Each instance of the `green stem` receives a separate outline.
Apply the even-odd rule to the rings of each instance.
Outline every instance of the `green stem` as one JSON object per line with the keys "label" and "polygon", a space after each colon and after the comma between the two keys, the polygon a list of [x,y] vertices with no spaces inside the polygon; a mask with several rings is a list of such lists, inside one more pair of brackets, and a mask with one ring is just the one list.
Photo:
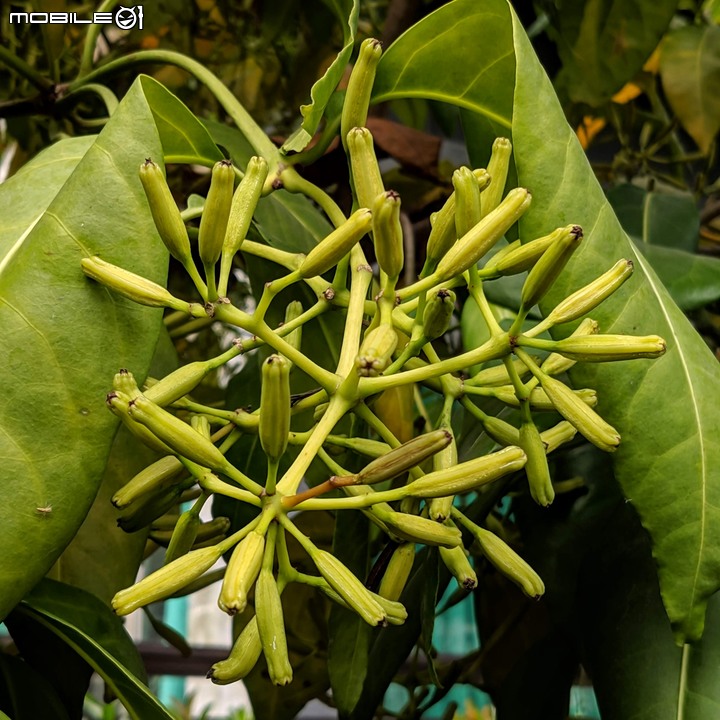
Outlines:
{"label": "green stem", "polygon": [[71,91],[111,74],[125,71],[139,65],[150,64],[165,64],[177,66],[195,77],[210,90],[252,147],[256,154],[263,156],[269,163],[276,162],[279,155],[277,148],[230,91],[217,77],[200,63],[180,53],[164,50],[147,50],[134,53],[110,62],[75,80],[70,86]]}
{"label": "green stem", "polygon": [[41,91],[49,90],[53,85],[52,81],[40,73],[19,57],[3,46],[0,46],[0,61],[26,79],[33,85]]}
{"label": "green stem", "polygon": [[316,202],[326,214],[334,226],[338,227],[344,223],[347,218],[339,207],[329,195],[318,186],[304,178],[292,167],[285,166],[280,172],[279,176],[284,188],[290,192],[295,193],[300,193]]}
{"label": "green stem", "polygon": [[[80,67],[77,78],[81,78],[89,73],[92,67],[94,53],[97,41],[103,26],[99,24],[93,23],[88,26],[88,30],[85,37]],[[97,9],[97,12],[106,12],[112,10],[120,0],[104,0]]]}
{"label": "green stem", "polygon": [[297,505],[292,509],[300,511],[307,510],[325,510],[329,511],[333,510],[358,509],[368,508],[380,503],[388,503],[403,499],[408,496],[408,491],[406,486],[403,486],[384,491],[378,491],[358,496],[334,498],[318,498],[306,500]]}

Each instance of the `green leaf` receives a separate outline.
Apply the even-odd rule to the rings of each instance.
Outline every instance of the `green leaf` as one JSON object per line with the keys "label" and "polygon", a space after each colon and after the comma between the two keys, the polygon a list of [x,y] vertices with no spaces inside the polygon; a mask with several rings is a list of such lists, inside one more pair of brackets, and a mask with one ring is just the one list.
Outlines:
{"label": "green leaf", "polygon": [[[720,412],[712,397],[720,388],[720,367],[702,340],[673,301],[645,259],[636,253],[600,188],[572,129],[565,123],[562,110],[520,24],[514,19],[518,69],[513,118],[513,135],[516,163],[521,183],[533,190],[535,203],[521,223],[521,234],[531,237],[567,222],[579,223],[587,232],[582,246],[542,306],[545,312],[559,299],[593,279],[617,258],[631,257],[637,270],[627,284],[593,313],[603,332],[662,335],[667,341],[668,353],[658,361],[637,361],[578,368],[571,373],[574,381],[598,388],[600,413],[619,430],[624,439],[612,462],[626,497],[632,501],[653,541],[665,607],[680,638],[698,639],[702,631],[706,601],[720,585],[720,479],[720,448],[711,440],[720,425]],[[672,393],[661,392],[660,388],[672,388]]]}
{"label": "green leaf", "polygon": [[[668,354],[656,361],[634,361],[574,371],[574,380],[598,388],[601,413],[620,430],[625,442],[612,458],[625,495],[632,500],[653,540],[665,606],[681,638],[698,638],[702,631],[705,603],[720,584],[720,483],[718,479],[720,448],[711,440],[720,425],[720,412],[712,399],[720,390],[720,369],[715,359],[621,228],[594,175],[521,26],[504,0],[492,0],[479,4],[471,0],[453,0],[425,18],[405,34],[387,52],[379,64],[375,100],[387,100],[405,96],[444,99],[474,111],[506,127],[511,125],[519,182],[533,191],[534,202],[520,227],[522,237],[535,237],[571,222],[584,226],[586,234],[582,247],[543,306],[545,312],[553,303],[588,282],[622,256],[635,259],[635,274],[621,290],[593,313],[605,332],[661,335],[668,341]],[[479,62],[467,62],[467,47],[483,48]],[[468,42],[468,28],[472,28],[472,42]],[[673,388],[670,394],[659,388]]]}
{"label": "green leaf", "polygon": [[681,27],[670,32],[663,43],[661,52],[660,73],[665,94],[675,114],[702,151],[707,154],[720,127],[720,27],[713,25]]}
{"label": "green leaf", "polygon": [[317,130],[324,113],[325,109],[344,73],[351,56],[357,30],[359,7],[359,0],[325,0],[325,4],[333,11],[343,25],[343,47],[333,62],[322,77],[316,81],[311,89],[311,102],[300,107],[303,120],[301,126],[290,136],[282,146],[281,151],[285,153],[302,151],[308,144]]}
{"label": "green leaf", "polygon": [[155,79],[149,76],[140,76],[139,82],[152,112],[162,145],[163,153],[166,163],[191,163],[204,165],[210,167],[216,162],[224,158],[205,127],[187,107],[187,106]]}
{"label": "green leaf", "polygon": [[0,374],[0,451],[6,480],[0,489],[0,523],[4,529],[0,541],[0,618],[4,616],[49,569],[76,532],[97,493],[117,422],[105,407],[104,398],[116,370],[127,366],[142,382],[147,372],[161,325],[161,312],[120,299],[84,277],[79,260],[93,253],[162,284],[167,266],[167,253],[156,234],[136,171],[147,155],[161,156],[160,144],[151,113],[140,86],[136,82],[99,136],[62,141],[41,154],[0,187],[0,205],[7,209],[0,225],[0,325],[3,329],[4,361]]}
{"label": "green leaf", "polygon": [[597,107],[606,101],[636,75],[658,44],[666,30],[677,8],[678,0],[565,0],[554,4],[546,3],[551,17],[548,33],[556,42],[563,65],[556,79],[557,86],[562,87],[572,101]]}
{"label": "green leaf", "polygon": [[720,258],[700,255],[672,248],[649,245],[639,245],[640,251],[650,264],[670,294],[675,303],[684,311],[694,310],[720,299]]}
{"label": "green leaf", "polygon": [[117,616],[98,599],[89,593],[67,585],[45,579],[23,601],[14,612],[45,626],[77,652],[101,676],[123,704],[133,720],[171,720],[172,716],[152,694],[144,683],[139,679],[144,673],[141,659],[131,639]]}
{"label": "green leaf", "polygon": [[[512,109],[512,85],[515,72],[515,60],[512,45],[512,32],[506,3],[497,1],[478,3],[471,0],[454,0],[432,13],[405,33],[387,49],[380,61],[373,90],[373,103],[403,97],[422,97],[451,103],[484,116],[503,128],[509,129]],[[468,57],[475,48],[482,48],[478,56],[468,63]]]}
{"label": "green leaf", "polygon": [[0,652],[0,719],[9,720],[2,710],[9,712],[14,720],[36,720],[41,717],[45,720],[69,720],[69,717],[53,688],[43,676],[36,672],[26,663],[20,659]]}
{"label": "green leaf", "polygon": [[693,252],[697,249],[700,229],[700,215],[696,202],[690,193],[667,193],[651,191],[629,184],[625,184],[612,188],[606,195],[625,231],[632,237],[646,244],[670,247]]}

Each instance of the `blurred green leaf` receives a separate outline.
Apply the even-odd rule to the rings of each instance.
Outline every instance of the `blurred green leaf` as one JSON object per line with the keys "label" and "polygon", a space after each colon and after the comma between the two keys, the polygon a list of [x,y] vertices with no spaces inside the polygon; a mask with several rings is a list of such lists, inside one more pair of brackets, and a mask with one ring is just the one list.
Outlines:
{"label": "blurred green leaf", "polygon": [[698,245],[700,226],[700,214],[696,202],[690,193],[667,193],[651,191],[629,184],[623,184],[608,190],[607,197],[625,231],[633,238],[645,244],[669,247],[694,252]]}
{"label": "blurred green leaf", "polygon": [[657,46],[666,30],[677,8],[678,0],[561,0],[544,4],[551,18],[547,33],[555,40],[562,63],[562,67],[556,79],[556,84],[572,101],[596,107],[604,103],[634,77]]}
{"label": "blurred green leaf", "polygon": [[713,25],[679,27],[670,32],[663,42],[661,52],[660,73],[665,94],[675,114],[702,151],[707,154],[720,127],[720,27]]}

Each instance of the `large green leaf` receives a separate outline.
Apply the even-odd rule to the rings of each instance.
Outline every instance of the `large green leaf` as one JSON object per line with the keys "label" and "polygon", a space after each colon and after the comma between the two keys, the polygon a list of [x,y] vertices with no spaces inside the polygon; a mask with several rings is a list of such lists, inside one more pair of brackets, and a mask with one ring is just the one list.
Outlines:
{"label": "large green leaf", "polygon": [[556,42],[563,65],[555,82],[567,93],[571,100],[597,106],[605,102],[638,72],[656,47],[668,26],[678,5],[678,0],[561,0],[546,4],[551,16],[548,32]]}
{"label": "large green leaf", "polygon": [[343,47],[323,76],[317,80],[311,89],[311,102],[300,107],[303,120],[301,127],[287,139],[282,148],[283,152],[298,152],[303,150],[311,140],[321,121],[325,110],[334,92],[344,73],[351,56],[357,28],[359,9],[359,0],[325,0],[325,4],[333,11],[343,25]]}
{"label": "large green leaf", "polygon": [[141,380],[145,376],[160,327],[160,312],[121,299],[85,278],[80,268],[80,258],[93,254],[163,283],[167,254],[155,232],[136,171],[147,155],[162,156],[152,114],[138,83],[134,84],[99,137],[63,141],[38,156],[0,188],[0,206],[7,208],[0,224],[0,325],[3,335],[2,396],[0,400],[0,454],[5,478],[0,486],[0,558],[0,617],[4,616],[47,571],[76,532],[95,497],[117,423],[103,403],[113,375],[121,366],[131,368]]}
{"label": "large green leaf", "polygon": [[169,720],[173,717],[154,696],[141,679],[144,675],[142,661],[131,639],[117,616],[97,598],[89,593],[62,583],[45,579],[27,596],[14,612],[47,628],[77,652],[104,680],[128,711],[133,720]]}
{"label": "large green leaf", "polygon": [[172,163],[195,163],[210,166],[224,157],[215,144],[206,128],[180,100],[152,77],[140,76],[139,81],[151,110],[160,136],[165,162]]}
{"label": "large green leaf", "polygon": [[9,712],[14,720],[35,720],[40,717],[49,720],[69,720],[69,717],[53,688],[44,678],[19,658],[4,653],[0,655],[0,718],[9,718],[1,710]]}
{"label": "large green leaf", "polygon": [[[656,362],[638,361],[578,368],[572,378],[599,389],[601,413],[621,431],[624,442],[613,458],[615,470],[626,497],[634,504],[652,539],[666,608],[680,638],[696,639],[701,635],[707,598],[720,586],[720,448],[712,440],[720,426],[720,413],[712,398],[720,388],[720,367],[702,340],[673,301],[645,259],[635,252],[634,246],[623,231],[592,172],[576,136],[564,120],[562,110],[522,28],[514,18],[518,66],[513,121],[516,165],[521,182],[534,191],[535,203],[520,229],[530,237],[544,230],[573,221],[585,228],[586,240],[542,307],[546,311],[560,298],[593,279],[619,257],[631,257],[637,270],[625,287],[593,312],[603,332],[662,335],[667,341],[668,353]],[[660,389],[673,388],[670,394]]]}
{"label": "large green leaf", "polygon": [[[652,538],[665,605],[680,637],[697,638],[702,631],[705,602],[720,585],[720,495],[718,476],[720,449],[711,439],[720,427],[720,413],[712,399],[720,387],[720,369],[713,357],[621,228],[596,179],[523,30],[505,0],[492,0],[479,4],[471,0],[454,0],[430,15],[398,39],[379,63],[376,100],[407,96],[424,96],[453,102],[502,126],[511,127],[519,182],[533,190],[533,206],[521,224],[522,237],[536,237],[562,224],[577,223],[585,227],[586,239],[544,308],[589,281],[620,257],[633,257],[637,271],[624,289],[594,313],[603,331],[664,335],[669,352],[658,361],[635,361],[576,371],[575,378],[599,389],[601,412],[620,429],[625,441],[613,459],[625,495],[633,502]],[[480,62],[467,62],[467,47],[482,47]]]}
{"label": "large green leaf", "polygon": [[703,152],[707,153],[720,127],[720,27],[713,25],[681,27],[669,33],[662,46],[660,69],[663,88],[673,110],[684,127],[693,138]]}

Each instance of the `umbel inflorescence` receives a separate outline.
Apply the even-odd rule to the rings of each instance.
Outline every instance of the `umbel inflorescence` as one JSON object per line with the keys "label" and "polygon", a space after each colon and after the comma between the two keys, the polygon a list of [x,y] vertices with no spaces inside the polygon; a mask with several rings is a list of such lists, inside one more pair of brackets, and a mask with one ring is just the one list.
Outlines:
{"label": "umbel inflorescence", "polygon": [[[417,543],[439,547],[442,559],[464,589],[472,589],[478,580],[462,544],[461,527],[475,539],[483,555],[527,594],[536,598],[545,591],[541,578],[501,538],[470,520],[452,499],[524,468],[532,497],[545,507],[555,498],[546,456],[579,433],[597,447],[613,452],[621,435],[595,412],[596,394],[592,389],[574,390],[557,378],[577,361],[598,362],[657,357],[666,350],[662,338],[598,334],[598,324],[586,316],[569,337],[556,341],[539,337],[553,326],[579,320],[620,287],[632,272],[632,261],[621,260],[594,281],[568,297],[531,329],[524,329],[529,311],[543,298],[583,238],[581,227],[570,225],[528,242],[512,241],[480,267],[483,258],[529,208],[532,195],[522,187],[503,194],[512,150],[508,139],[496,139],[487,169],[458,168],[453,175],[454,192],[432,219],[425,264],[416,283],[396,288],[404,263],[399,194],[384,189],[370,133],[364,126],[380,46],[372,39],[364,42],[346,94],[340,132],[349,161],[356,210],[347,219],[333,201],[287,166],[270,168],[264,158],[252,157],[242,174],[227,160],[215,164],[199,228],[197,251],[205,278],[196,267],[187,230],[159,166],[150,159],[141,166],[140,177],[158,233],[172,255],[186,268],[203,302],[185,302],[155,283],[92,256],[81,261],[86,275],[140,304],[164,307],[198,318],[212,317],[251,335],[216,358],[187,365],[140,390],[130,372],[121,370],[107,399],[110,409],[145,443],[162,453],[162,458],[134,477],[113,499],[129,529],[149,525],[190,492],[196,500],[170,530],[164,567],[114,596],[113,606],[120,615],[200,584],[221,555],[231,552],[218,599],[220,608],[231,615],[242,611],[254,587],[255,615],[239,636],[228,659],[213,665],[209,677],[221,684],[244,678],[264,652],[272,681],[282,685],[292,681],[280,596],[289,582],[307,583],[358,614],[369,624],[403,623],[407,613],[398,600],[409,574]],[[361,510],[397,544],[377,593],[299,529],[290,511]],[[307,193],[321,204],[336,228],[307,255],[286,252],[246,239],[257,203],[276,187]],[[209,372],[263,344],[273,351],[262,365],[261,406],[254,412],[218,409],[195,402],[189,395]],[[419,383],[442,396],[442,409],[435,429],[401,444],[374,411],[370,400],[385,390]],[[490,338],[479,347],[443,360],[432,344],[447,332],[455,306],[453,287],[465,285],[488,327]],[[267,284],[255,310],[248,314],[227,298],[228,280],[237,252],[265,257],[288,270],[284,276]],[[317,365],[303,352],[302,327],[330,310],[343,312],[344,328],[338,365],[333,372]],[[450,417],[457,402],[473,415],[499,447],[489,454],[459,463]],[[500,326],[484,293],[482,283],[526,271],[517,317],[508,331]],[[225,519],[202,523],[199,510],[216,493],[259,508],[254,520],[228,537]],[[257,434],[268,463],[266,478],[249,477],[227,460],[226,452],[242,434]],[[270,328],[265,315],[280,291],[295,283],[307,283],[318,299],[310,308],[290,303],[282,326]],[[494,398],[519,409],[519,427],[483,412],[472,400],[474,395]],[[302,574],[291,562],[286,536],[293,536],[310,557],[318,574]],[[346,437],[333,432],[347,414],[356,415],[377,438]],[[309,376],[318,390],[299,399],[291,397],[290,372],[294,365]],[[367,459],[357,473],[340,466],[331,447],[350,448]],[[307,469],[317,457],[327,466],[328,479],[312,488],[302,486]],[[565,419],[541,433],[535,422],[535,412],[554,409]],[[314,424],[303,431],[291,431],[291,416],[314,408]],[[368,236],[372,241],[380,272],[375,278],[360,244]],[[277,469],[290,443],[299,447],[295,458],[280,478]],[[499,361],[468,376],[468,368]]]}

